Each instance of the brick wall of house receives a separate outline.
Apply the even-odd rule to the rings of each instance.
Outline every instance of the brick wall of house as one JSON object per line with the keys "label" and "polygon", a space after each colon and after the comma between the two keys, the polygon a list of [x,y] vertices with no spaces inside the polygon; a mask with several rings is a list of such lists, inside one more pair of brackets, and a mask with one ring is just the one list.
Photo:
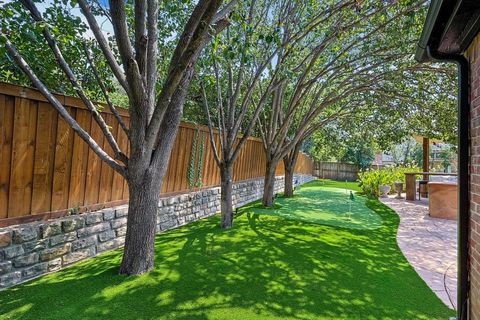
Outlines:
{"label": "brick wall of house", "polygon": [[470,209],[471,213],[470,224],[470,320],[480,320],[480,33],[472,43],[466,53],[467,58],[469,59],[471,68],[470,73],[471,78],[470,83],[471,87],[470,96],[471,112],[470,116],[471,128],[470,169],[471,173],[470,184]]}

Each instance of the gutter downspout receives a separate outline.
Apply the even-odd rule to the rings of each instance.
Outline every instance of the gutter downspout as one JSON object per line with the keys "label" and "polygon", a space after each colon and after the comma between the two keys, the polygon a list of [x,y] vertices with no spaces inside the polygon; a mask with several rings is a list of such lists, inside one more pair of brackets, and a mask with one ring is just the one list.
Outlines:
{"label": "gutter downspout", "polygon": [[427,54],[432,60],[448,62],[455,62],[458,67],[458,81],[459,85],[458,96],[458,134],[459,138],[458,145],[458,226],[457,246],[458,254],[457,307],[457,316],[458,320],[467,320],[469,317],[469,308],[468,304],[469,294],[469,262],[468,258],[469,250],[469,222],[470,210],[469,187],[469,157],[470,129],[469,116],[470,112],[469,95],[469,65],[468,61],[463,55],[455,54],[440,54],[429,45],[426,49]]}

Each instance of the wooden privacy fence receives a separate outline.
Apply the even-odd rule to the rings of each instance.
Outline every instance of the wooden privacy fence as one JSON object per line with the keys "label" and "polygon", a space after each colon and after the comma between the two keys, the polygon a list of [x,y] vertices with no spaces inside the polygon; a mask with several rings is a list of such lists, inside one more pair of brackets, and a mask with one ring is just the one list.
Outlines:
{"label": "wooden privacy fence", "polygon": [[[39,92],[33,89],[7,84],[0,82],[0,226],[26,221],[57,217],[65,214],[68,209],[75,208],[80,210],[93,209],[126,203],[128,199],[128,186],[122,177],[98,158],[80,137],[73,131]],[[201,168],[196,189],[219,185],[220,179],[219,170],[214,160],[208,137],[208,127],[182,123],[177,134],[166,175],[161,190],[162,195],[192,190],[188,177],[194,141],[197,147],[193,154],[194,163],[201,163]],[[261,139],[249,138],[234,166],[234,181],[263,177],[265,168],[265,158]],[[58,99],[65,105],[70,113],[85,130],[111,155],[111,150],[99,127],[79,98],[57,95]],[[102,114],[123,151],[128,154],[128,141],[113,115],[105,108]],[[296,173],[313,174],[313,162],[305,155],[301,153],[296,168]],[[129,121],[128,112],[119,110],[127,125]],[[198,161],[203,135],[203,161]],[[276,171],[277,175],[285,173],[281,162]]]}
{"label": "wooden privacy fence", "polygon": [[337,180],[346,181],[344,180],[352,181],[356,181],[358,178],[358,167],[354,164],[349,163],[331,162],[324,162],[320,161],[315,163],[315,169],[314,171],[315,175],[321,178]]}

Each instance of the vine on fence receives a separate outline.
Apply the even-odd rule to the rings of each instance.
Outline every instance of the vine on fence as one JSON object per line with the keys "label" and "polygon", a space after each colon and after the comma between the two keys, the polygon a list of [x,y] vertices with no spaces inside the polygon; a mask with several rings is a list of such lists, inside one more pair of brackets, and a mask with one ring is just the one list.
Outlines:
{"label": "vine on fence", "polygon": [[199,128],[197,128],[194,139],[192,143],[192,148],[190,160],[187,172],[187,176],[188,184],[190,191],[196,187],[203,187],[202,174],[203,164],[204,160],[205,142],[205,135],[202,131],[201,136],[200,144],[198,147],[198,141],[200,134]]}
{"label": "vine on fence", "polygon": [[196,178],[195,186],[199,188],[203,186],[202,175],[203,164],[204,160],[205,140],[205,134],[206,133],[202,132],[201,137],[200,147],[198,156]]}

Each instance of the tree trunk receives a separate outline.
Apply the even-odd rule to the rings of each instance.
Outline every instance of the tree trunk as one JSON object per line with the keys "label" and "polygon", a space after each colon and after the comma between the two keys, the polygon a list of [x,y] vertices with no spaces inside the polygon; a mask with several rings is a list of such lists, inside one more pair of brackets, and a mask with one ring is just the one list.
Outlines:
{"label": "tree trunk", "polygon": [[278,162],[279,161],[268,160],[267,158],[266,170],[264,182],[264,189],[262,203],[265,207],[272,207],[274,202],[274,197],[275,177],[275,173]]}
{"label": "tree trunk", "polygon": [[232,164],[222,164],[220,168],[221,178],[221,228],[227,229],[232,227],[233,223],[233,205],[232,201],[233,183],[233,168]]}
{"label": "tree trunk", "polygon": [[154,247],[157,219],[156,221],[158,203],[160,196],[161,179],[155,179],[148,176],[139,183],[129,182],[129,204],[126,236],[123,256],[119,272],[120,274],[135,275],[143,273],[152,270],[154,266],[154,255],[155,257]]}
{"label": "tree trunk", "polygon": [[[169,110],[165,115],[161,123],[157,139],[158,142],[154,151],[145,149],[143,144],[138,142],[143,139],[135,139],[131,143],[131,156],[129,163],[128,179],[129,185],[129,208],[124,252],[120,269],[120,274],[135,275],[150,271],[154,266],[154,244],[156,231],[158,202],[162,183],[169,164],[169,160],[182,115],[184,102],[193,72],[193,67],[185,72],[179,88],[173,96]],[[134,128],[140,124],[131,123]]]}
{"label": "tree trunk", "polygon": [[285,177],[284,185],[285,183],[284,190],[284,196],[287,197],[293,197],[293,190],[294,186],[293,185],[294,171],[292,166],[285,164],[285,170],[284,179]]}
{"label": "tree trunk", "polygon": [[300,141],[289,154],[288,154],[283,158],[284,166],[285,173],[284,174],[285,181],[284,182],[284,197],[293,197],[293,190],[294,186],[293,183],[294,175],[294,171],[296,163],[302,142]]}

